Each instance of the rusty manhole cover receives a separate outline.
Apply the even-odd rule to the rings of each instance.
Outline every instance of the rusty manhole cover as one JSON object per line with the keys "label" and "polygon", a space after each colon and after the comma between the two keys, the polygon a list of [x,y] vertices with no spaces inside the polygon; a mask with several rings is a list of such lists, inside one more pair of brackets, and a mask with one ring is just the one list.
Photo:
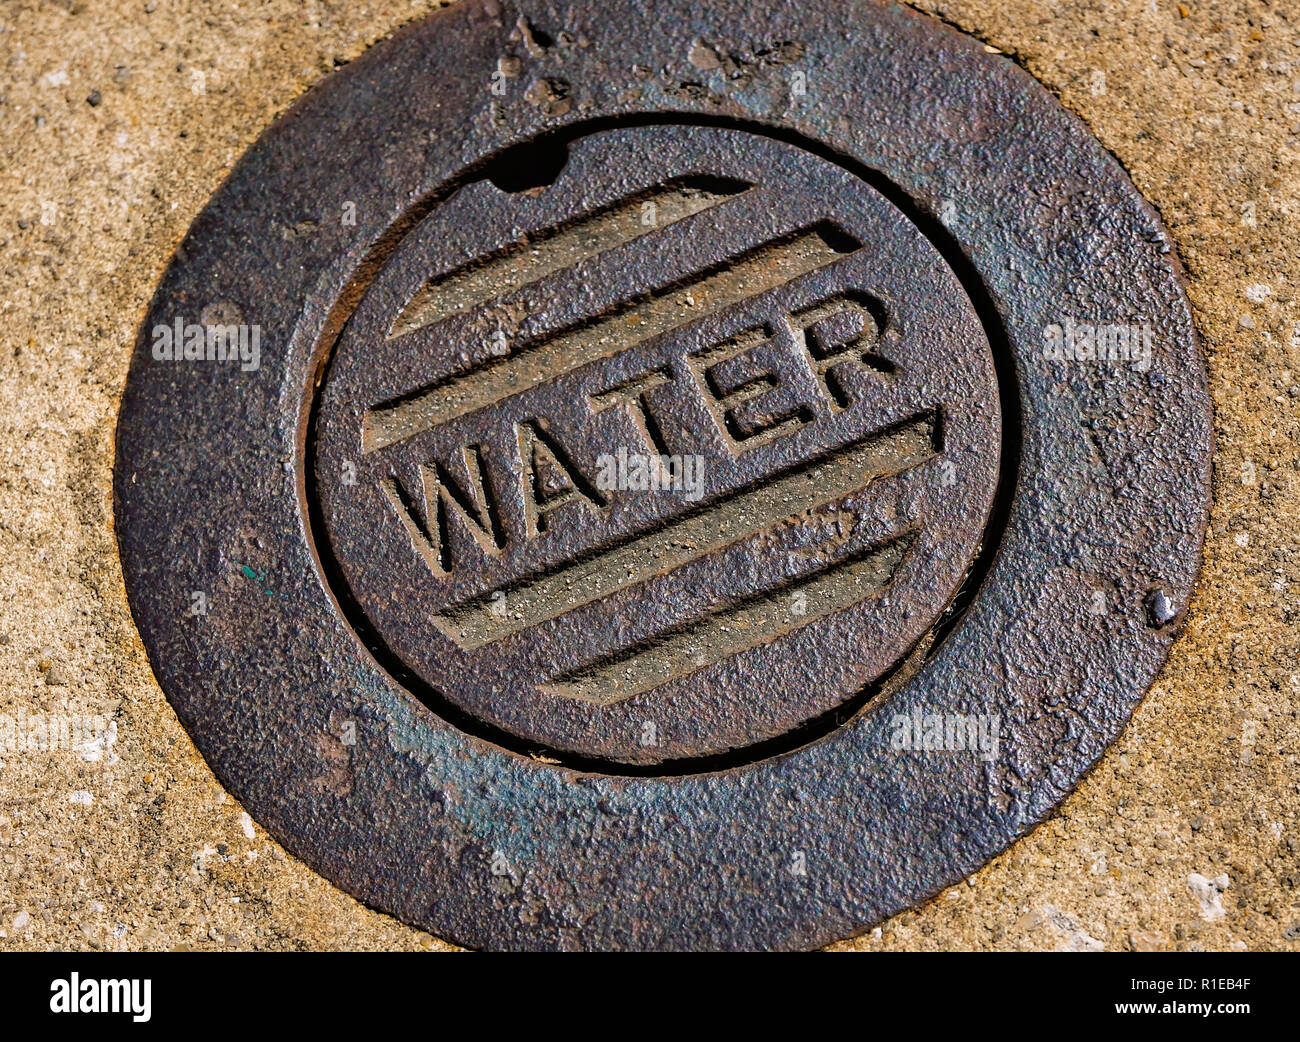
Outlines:
{"label": "rusty manhole cover", "polygon": [[905,9],[839,0],[757,12],[748,4],[531,7],[467,0],[403,31],[302,99],[244,157],[177,252],[142,328],[118,428],[118,528],[131,604],[160,683],[222,781],[284,845],[361,899],[435,933],[476,947],[807,947],[853,934],[968,874],[1047,814],[1117,734],[1167,654],[1195,580],[1208,501],[1209,415],[1204,370],[1166,232],[1106,151],[1017,66],[948,28]]}
{"label": "rusty manhole cover", "polygon": [[387,648],[430,690],[514,745],[610,764],[670,764],[680,772],[698,760],[789,737],[852,699],[902,658],[937,622],[975,559],[998,482],[999,398],[991,348],[962,282],[904,214],[848,170],[791,145],[735,129],[677,124],[605,130],[566,142],[567,164],[544,193],[510,193],[478,180],[430,213],[377,274],[338,340],[320,397],[315,433],[315,495],[344,590]]}

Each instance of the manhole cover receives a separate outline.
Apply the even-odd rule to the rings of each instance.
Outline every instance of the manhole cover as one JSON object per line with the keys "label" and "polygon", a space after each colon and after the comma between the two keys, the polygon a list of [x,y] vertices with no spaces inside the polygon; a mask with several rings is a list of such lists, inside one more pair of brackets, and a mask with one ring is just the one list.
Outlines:
{"label": "manhole cover", "polygon": [[976,557],[998,479],[999,401],[991,348],[962,282],[904,214],[853,174],[824,158],[754,133],[685,124],[610,130],[563,142],[568,163],[544,193],[507,193],[484,179],[432,210],[373,279],[336,345],[321,394],[315,433],[315,493],[333,560],[356,612],[422,685],[517,745],[614,763],[688,763],[786,737],[849,701],[901,659],[936,623]]}
{"label": "manhole cover", "polygon": [[806,947],[850,935],[962,878],[1044,817],[1115,737],[1164,659],[1194,584],[1208,501],[1209,416],[1204,371],[1166,232],[1105,150],[1014,64],[934,21],[900,8],[839,0],[756,13],[748,4],[532,7],[467,0],[399,33],[300,101],[241,161],[179,249],[144,323],[119,422],[118,532],[132,607],[161,684],[219,777],[284,844],[359,898],[437,934],[477,947]]}

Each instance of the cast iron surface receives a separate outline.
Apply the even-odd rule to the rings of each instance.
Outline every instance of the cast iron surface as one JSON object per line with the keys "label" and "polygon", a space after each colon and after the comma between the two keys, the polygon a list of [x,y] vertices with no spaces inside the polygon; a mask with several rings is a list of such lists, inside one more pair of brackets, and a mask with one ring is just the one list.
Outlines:
{"label": "cast iron surface", "polygon": [[[1018,67],[905,7],[864,2],[521,6],[466,0],[398,33],[307,95],[254,145],[195,223],[160,285],[138,342],[119,423],[116,480],[118,538],[133,610],[158,680],[219,778],[285,846],[363,901],[467,946],[510,948],[806,948],[853,934],[961,879],[1045,817],[1116,736],[1166,656],[1194,584],[1208,504],[1210,421],[1204,369],[1167,232],[1107,152]],[[259,327],[261,366],[154,358],[153,329],[217,317]],[[1150,363],[1047,358],[1043,330],[1088,324],[1149,330]],[[595,475],[627,453],[699,459],[698,484],[656,491],[605,485]],[[980,719],[998,741],[976,754],[898,748],[899,719]]]}
{"label": "cast iron surface", "polygon": [[[373,281],[333,352],[315,426],[315,471],[329,548],[359,609],[405,666],[476,719],[514,735],[527,747],[626,765],[671,763],[679,774],[695,761],[780,739],[853,698],[905,655],[936,623],[976,556],[998,481],[999,403],[994,361],[974,306],[940,255],[896,207],[840,166],[756,134],[710,127],[660,125],[599,132],[567,143],[567,165],[544,193],[505,193],[489,181],[472,183],[427,216]],[[690,479],[664,488],[618,487],[619,459],[691,459]]]}

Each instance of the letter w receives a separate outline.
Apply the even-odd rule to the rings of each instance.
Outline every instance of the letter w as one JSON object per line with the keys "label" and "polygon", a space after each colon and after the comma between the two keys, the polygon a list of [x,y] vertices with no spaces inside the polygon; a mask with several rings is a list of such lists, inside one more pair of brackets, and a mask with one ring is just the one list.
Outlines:
{"label": "letter w", "polygon": [[419,470],[421,488],[422,510],[415,510],[414,498],[394,476],[383,482],[384,490],[407,529],[415,547],[437,577],[447,577],[453,571],[451,517],[458,518],[461,526],[485,553],[495,554],[505,547],[505,538],[491,485],[486,476],[481,447],[476,445],[462,449],[463,469],[468,478],[468,482],[458,482],[448,469],[436,461],[422,465]]}

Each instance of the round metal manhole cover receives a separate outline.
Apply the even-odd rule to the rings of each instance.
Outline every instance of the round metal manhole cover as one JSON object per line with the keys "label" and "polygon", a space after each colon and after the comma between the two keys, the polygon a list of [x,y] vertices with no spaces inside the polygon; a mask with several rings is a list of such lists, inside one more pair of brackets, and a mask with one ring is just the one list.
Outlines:
{"label": "round metal manhole cover", "polygon": [[755,133],[685,124],[606,130],[565,142],[566,165],[542,194],[504,192],[486,179],[465,187],[416,226],[370,284],[339,339],[317,402],[314,498],[345,595],[407,671],[487,729],[511,735],[516,745],[613,764],[670,764],[680,773],[694,761],[789,738],[873,684],[934,627],[976,558],[999,477],[1000,405],[991,347],[959,278],[907,217],[858,177],[825,159]]}
{"label": "round metal manhole cover", "polygon": [[131,604],[159,681],[221,780],[290,849],[363,901],[471,947],[807,947],[850,935],[964,877],[1045,816],[1113,740],[1162,664],[1193,589],[1208,505],[1209,413],[1204,370],[1166,231],[1106,151],[1020,69],[952,30],[904,8],[838,0],[758,12],[740,3],[544,8],[467,0],[397,34],[302,100],[246,154],[179,248],[142,329],[119,422],[118,534]]}

